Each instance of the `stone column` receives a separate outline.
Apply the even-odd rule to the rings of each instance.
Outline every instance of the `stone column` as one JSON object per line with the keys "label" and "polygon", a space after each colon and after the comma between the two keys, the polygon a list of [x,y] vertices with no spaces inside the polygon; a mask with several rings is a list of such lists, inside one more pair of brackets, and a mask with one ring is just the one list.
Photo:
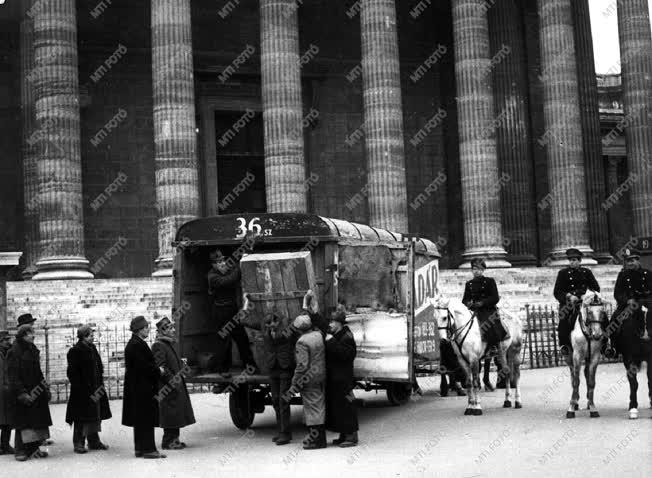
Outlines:
{"label": "stone column", "polygon": [[37,146],[38,150],[37,169],[37,199],[39,238],[39,258],[36,264],[38,271],[33,280],[91,278],[92,274],[88,271],[88,261],[85,257],[81,159],[76,8],[74,0],[48,0],[32,10],[34,25],[34,93]]}
{"label": "stone column", "polygon": [[527,58],[523,28],[523,21],[520,0],[497,0],[496,5],[488,11],[491,34],[491,51],[494,61],[493,74],[495,111],[497,116],[496,129],[497,153],[503,180],[501,184],[501,196],[503,207],[503,228],[505,239],[503,244],[507,249],[509,262],[515,265],[535,265],[537,260],[537,240],[533,166],[530,135]]}
{"label": "stone column", "polygon": [[268,212],[307,212],[307,199],[305,183],[304,144],[302,124],[302,104],[299,47],[298,6],[295,0],[260,0],[262,100],[263,108],[266,198]]}
{"label": "stone column", "polygon": [[174,251],[171,244],[175,237],[177,229],[183,224],[200,216],[194,88],[190,0],[152,0],[151,9],[154,143],[155,147],[155,179],[158,216],[158,234],[159,254],[153,276],[171,276]]}
{"label": "stone column", "polygon": [[365,145],[367,168],[369,219],[370,225],[402,233],[408,233],[407,193],[404,151],[403,118],[400,71],[395,4],[394,0],[361,0],[361,12],[362,65]]}
{"label": "stone column", "polygon": [[0,330],[7,329],[7,291],[6,286],[7,280],[7,276],[11,269],[17,266],[22,252],[0,252]]}
{"label": "stone column", "polygon": [[624,101],[624,112],[628,125],[625,130],[627,149],[628,167],[630,174],[635,175],[636,180],[631,188],[631,198],[634,221],[634,233],[636,237],[652,237],[652,44],[649,13],[647,0],[619,0],[617,5]]}
{"label": "stone column", "polygon": [[461,267],[470,267],[469,261],[475,257],[486,257],[488,267],[510,267],[505,259],[507,254],[503,246],[504,239],[501,219],[500,192],[503,183],[499,177],[495,129],[495,111],[492,84],[490,46],[486,3],[482,0],[452,0],[452,8],[459,138],[465,248],[463,255],[465,262]]}
{"label": "stone column", "polygon": [[586,199],[586,186],[583,151],[583,145],[573,24],[570,0],[538,0],[538,8],[540,25],[541,79],[543,83],[545,130],[544,136],[538,140],[546,145],[550,191],[547,200],[551,208],[552,249],[547,265],[567,265],[565,250],[571,246],[585,252],[584,264],[597,263],[591,258],[594,251],[590,248]]}
{"label": "stone column", "polygon": [[32,17],[28,15],[34,0],[22,0],[20,31],[21,82],[21,112],[22,134],[23,183],[24,197],[24,264],[23,277],[30,280],[37,272],[36,265],[38,249],[38,192],[36,143],[34,134],[35,126],[33,84],[35,78],[34,65],[33,25]]}
{"label": "stone column", "polygon": [[601,135],[597,85],[588,0],[572,0],[575,45],[577,50],[577,69],[584,156],[584,165],[586,177],[588,217],[590,243],[595,252],[594,257],[598,262],[603,263],[609,262],[612,258],[609,249],[609,231],[606,211],[601,207],[606,195],[606,188],[602,150],[602,139]]}

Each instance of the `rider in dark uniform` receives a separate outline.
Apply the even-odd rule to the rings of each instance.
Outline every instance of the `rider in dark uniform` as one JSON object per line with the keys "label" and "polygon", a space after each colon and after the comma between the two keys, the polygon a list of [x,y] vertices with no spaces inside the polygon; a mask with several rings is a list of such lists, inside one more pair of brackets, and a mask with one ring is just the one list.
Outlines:
{"label": "rider in dark uniform", "polygon": [[502,326],[496,307],[496,305],[500,300],[495,280],[489,277],[484,277],[484,272],[486,268],[486,264],[483,259],[478,258],[471,260],[471,265],[474,278],[466,282],[464,294],[462,301],[470,310],[476,313],[480,325],[482,336],[487,342],[490,348],[487,354],[492,355],[497,355],[497,347],[500,342],[506,338],[507,333]]}
{"label": "rider in dark uniform", "polygon": [[[607,331],[611,332],[612,344],[618,345],[618,333],[621,323],[628,316],[627,309],[630,309],[634,319],[639,322],[639,328],[642,332],[645,327],[644,320],[645,318],[641,306],[652,309],[652,271],[642,267],[640,263],[640,253],[633,249],[626,249],[624,257],[625,265],[623,269],[618,275],[614,291],[614,296],[617,302],[617,308],[612,316]],[[621,352],[623,351],[618,347]]]}
{"label": "rider in dark uniform", "polygon": [[559,314],[558,337],[560,346],[560,350],[563,355],[569,355],[572,349],[570,339],[570,334],[573,328],[580,309],[581,301],[581,296],[585,294],[588,289],[599,292],[600,288],[592,272],[587,268],[580,266],[583,253],[577,249],[571,248],[566,251],[566,255],[569,261],[569,266],[560,270],[557,277],[553,293],[559,304]]}

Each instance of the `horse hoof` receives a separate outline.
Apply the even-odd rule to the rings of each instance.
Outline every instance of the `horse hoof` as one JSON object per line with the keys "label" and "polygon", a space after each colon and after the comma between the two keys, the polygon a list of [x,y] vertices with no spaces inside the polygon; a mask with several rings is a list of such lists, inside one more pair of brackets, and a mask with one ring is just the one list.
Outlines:
{"label": "horse hoof", "polygon": [[633,408],[629,410],[629,419],[637,419],[638,417],[638,410],[635,408]]}
{"label": "horse hoof", "polygon": [[590,414],[590,418],[596,418],[600,417],[600,415],[598,411],[591,411]]}
{"label": "horse hoof", "polygon": [[575,412],[573,411],[567,411],[566,413],[566,417],[567,419],[571,419],[575,418]]}
{"label": "horse hoof", "polygon": [[522,407],[522,406],[521,402],[517,401],[515,403],[515,407],[513,408],[517,409],[521,409]]}
{"label": "horse hoof", "polygon": [[473,415],[474,413],[473,414],[473,409],[467,408],[464,413],[464,415]]}
{"label": "horse hoof", "polygon": [[575,404],[574,406],[574,410],[577,411],[579,410],[579,404]]}
{"label": "horse hoof", "polygon": [[483,413],[482,409],[474,409],[473,411],[473,415],[478,416],[484,415],[483,414]]}
{"label": "horse hoof", "polygon": [[503,406],[503,408],[511,408],[512,406],[512,405],[511,401],[507,400],[505,400]]}

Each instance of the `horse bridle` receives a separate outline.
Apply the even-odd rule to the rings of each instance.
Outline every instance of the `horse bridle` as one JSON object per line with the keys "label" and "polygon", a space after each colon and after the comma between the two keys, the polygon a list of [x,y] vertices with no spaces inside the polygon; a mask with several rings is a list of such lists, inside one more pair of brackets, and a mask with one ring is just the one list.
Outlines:
{"label": "horse bridle", "polygon": [[[446,330],[450,338],[457,346],[460,354],[467,364],[471,364],[466,356],[462,353],[462,346],[472,327],[476,314],[474,311],[469,320],[459,329],[455,328],[455,323],[453,319],[453,315],[447,307],[433,307],[437,310],[446,310],[447,314],[447,324],[443,327],[438,326],[438,330]],[[458,342],[458,338],[463,334],[462,340]]]}
{"label": "horse bridle", "polygon": [[[594,339],[592,333],[589,333],[588,328],[591,324],[595,323],[604,324],[605,320],[601,318],[600,320],[592,319],[584,320],[582,316],[583,314],[580,312],[578,319],[580,322],[580,327],[585,337],[590,340],[600,340],[598,339]],[[585,312],[585,315],[588,319],[588,309],[593,306],[603,306],[605,302],[593,300],[590,304],[582,304],[581,307]]]}

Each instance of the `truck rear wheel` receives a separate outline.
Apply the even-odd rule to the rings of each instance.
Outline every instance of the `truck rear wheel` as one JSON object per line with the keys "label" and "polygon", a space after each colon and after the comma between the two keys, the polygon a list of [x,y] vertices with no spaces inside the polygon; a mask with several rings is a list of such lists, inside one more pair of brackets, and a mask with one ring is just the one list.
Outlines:
{"label": "truck rear wheel", "polygon": [[233,424],[238,428],[243,430],[249,428],[253,422],[255,414],[250,398],[250,393],[248,385],[239,385],[237,389],[230,393],[229,400],[229,411]]}
{"label": "truck rear wheel", "polygon": [[392,405],[397,406],[403,405],[407,403],[411,395],[412,390],[412,386],[409,384],[392,382],[387,384],[386,392],[388,400]]}

